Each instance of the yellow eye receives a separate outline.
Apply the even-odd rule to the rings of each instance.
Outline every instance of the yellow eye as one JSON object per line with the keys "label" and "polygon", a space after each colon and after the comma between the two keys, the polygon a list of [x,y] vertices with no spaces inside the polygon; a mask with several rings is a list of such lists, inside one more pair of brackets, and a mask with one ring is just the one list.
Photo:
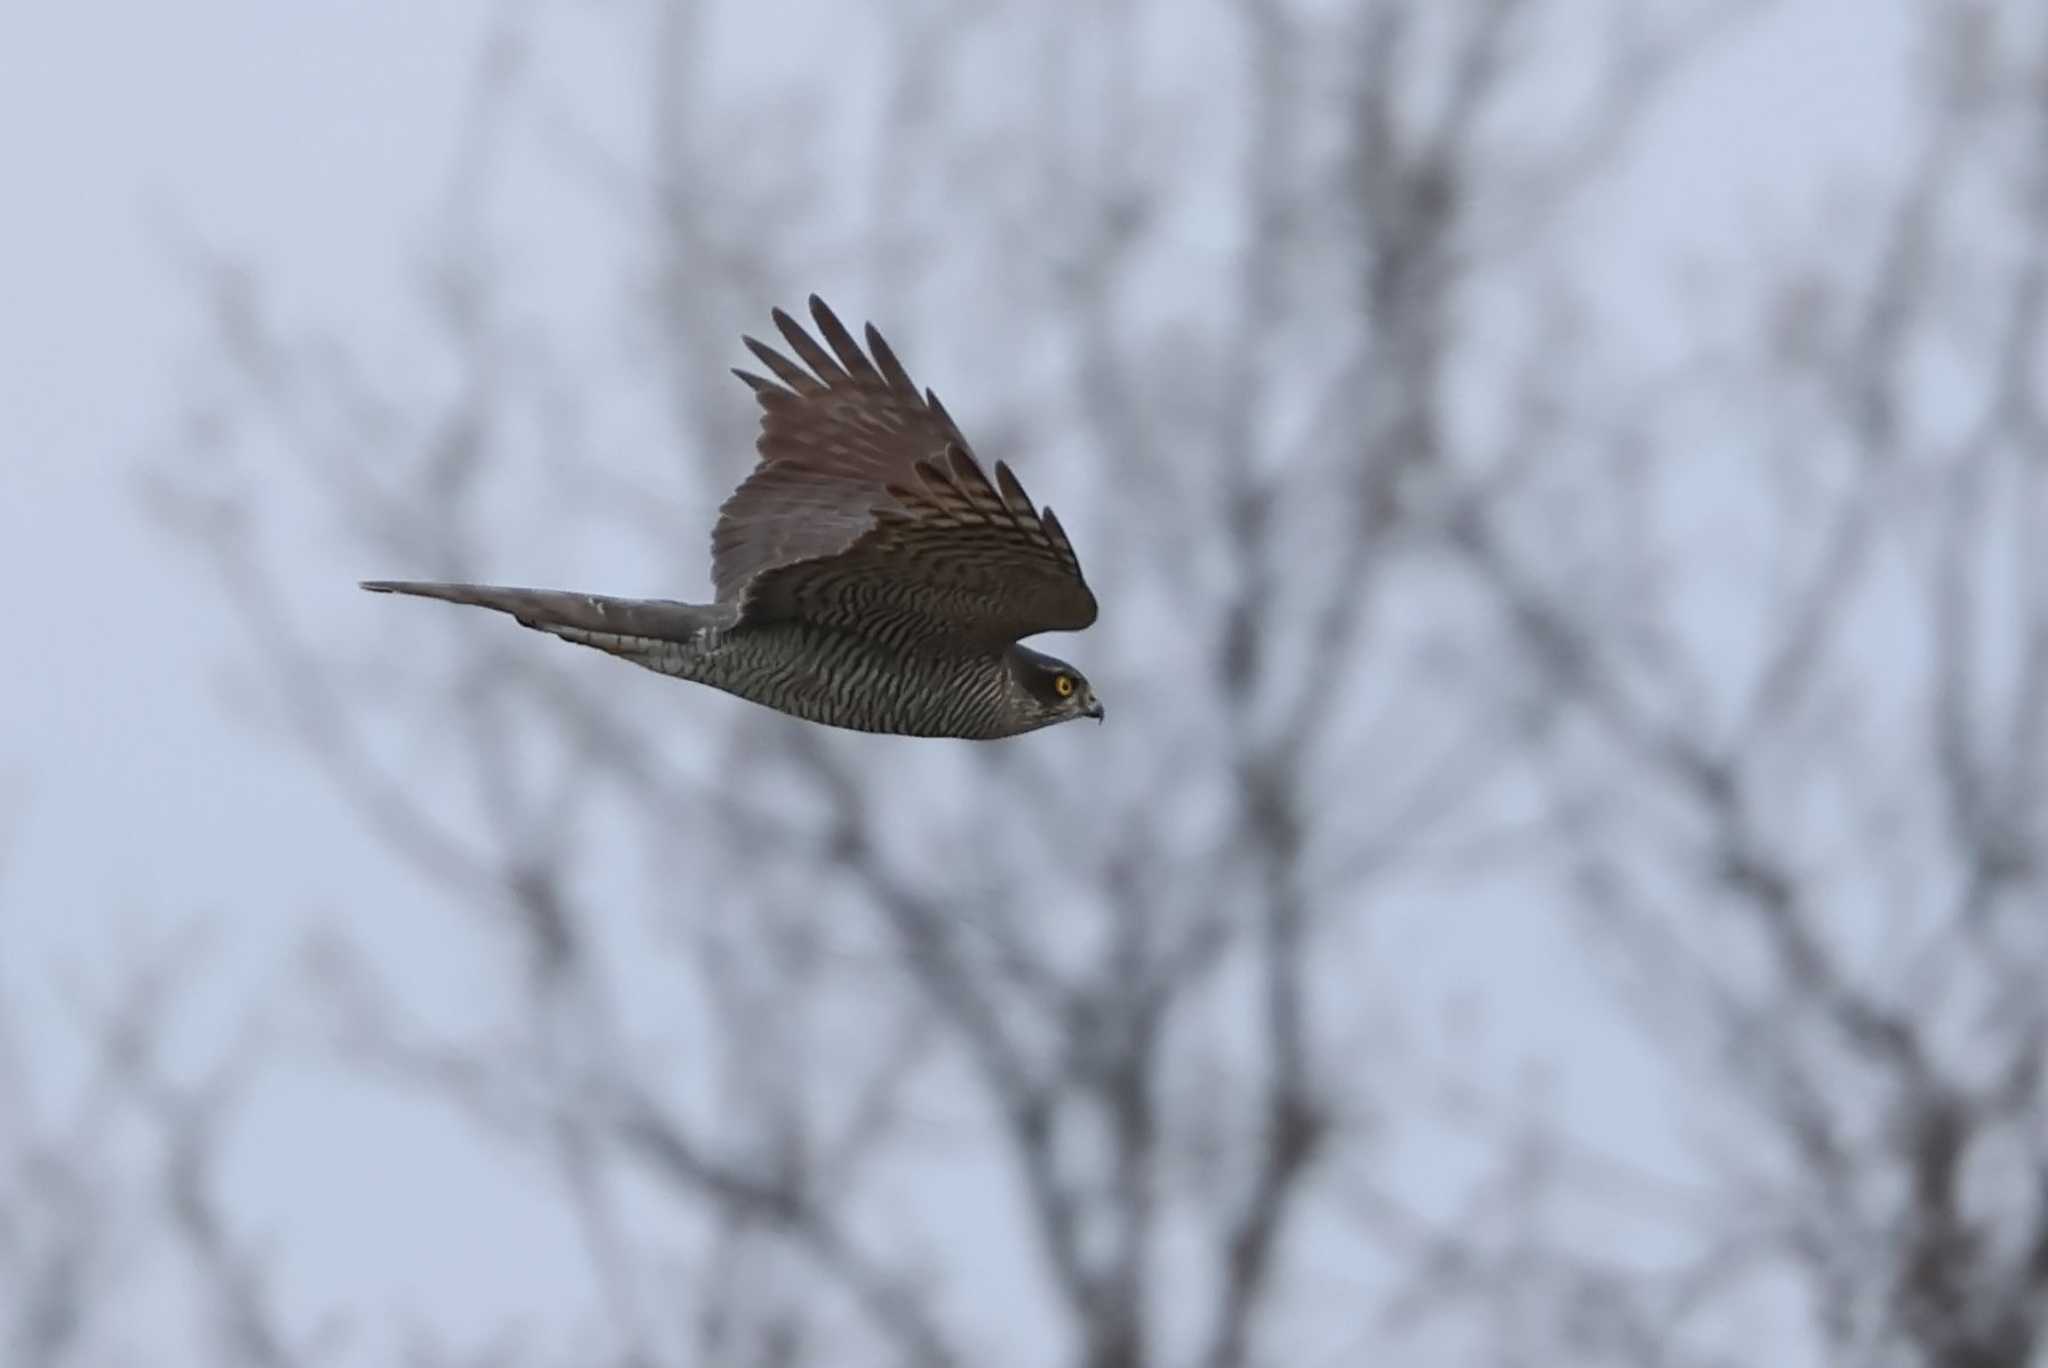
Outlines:
{"label": "yellow eye", "polygon": [[1071,697],[1075,687],[1075,682],[1072,676],[1063,673],[1056,676],[1054,683],[1054,688],[1057,695],[1062,698]]}

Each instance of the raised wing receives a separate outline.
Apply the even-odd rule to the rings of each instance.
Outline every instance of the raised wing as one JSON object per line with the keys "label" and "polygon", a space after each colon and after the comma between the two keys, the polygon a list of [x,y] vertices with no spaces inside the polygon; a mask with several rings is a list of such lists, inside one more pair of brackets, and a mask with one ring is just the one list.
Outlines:
{"label": "raised wing", "polygon": [[746,343],[781,383],[739,371],[763,405],[759,466],[725,503],[713,535],[713,576],[719,602],[737,604],[746,620],[800,619],[896,636],[946,635],[986,644],[1049,630],[1077,630],[1092,624],[1098,612],[1070,543],[1050,509],[1037,510],[1007,467],[998,461],[992,483],[934,393],[921,394],[873,325],[865,329],[872,362],[823,302],[813,295],[810,308],[830,353],[779,309],[772,317],[809,372],[750,337]]}
{"label": "raised wing", "polygon": [[750,336],[744,343],[777,379],[735,370],[754,390],[763,410],[757,448],[760,463],[723,504],[712,537],[712,574],[717,601],[736,602],[749,580],[768,568],[844,550],[871,528],[876,510],[895,506],[887,486],[914,482],[916,463],[968,444],[934,394],[920,391],[872,324],[865,329],[872,362],[829,308],[814,294],[809,306],[831,353],[779,308],[772,320],[809,371]]}

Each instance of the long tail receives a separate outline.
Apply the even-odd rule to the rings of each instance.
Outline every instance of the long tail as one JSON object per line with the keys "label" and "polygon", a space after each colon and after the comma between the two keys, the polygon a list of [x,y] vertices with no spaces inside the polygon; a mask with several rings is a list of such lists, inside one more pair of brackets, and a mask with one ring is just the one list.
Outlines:
{"label": "long tail", "polygon": [[629,599],[571,592],[449,582],[363,581],[361,587],[372,592],[404,594],[491,609],[508,614],[524,626],[617,655],[663,673],[680,674],[683,660],[705,643],[703,633],[730,625],[733,616],[730,608],[659,599]]}

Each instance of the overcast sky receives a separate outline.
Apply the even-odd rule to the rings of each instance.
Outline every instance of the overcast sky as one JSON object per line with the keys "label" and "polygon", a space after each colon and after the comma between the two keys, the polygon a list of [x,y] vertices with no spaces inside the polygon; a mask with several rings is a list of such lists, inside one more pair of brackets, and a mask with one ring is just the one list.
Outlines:
{"label": "overcast sky", "polygon": [[[146,514],[138,472],[164,442],[205,326],[175,245],[187,231],[268,271],[289,311],[374,335],[404,314],[417,250],[436,214],[489,6],[469,0],[424,4],[189,0],[175,5],[83,1],[0,6],[0,560],[9,608],[0,655],[0,979],[22,1020],[37,1088],[53,1114],[78,1080],[74,997],[103,991],[121,945],[147,944],[197,914],[210,920],[230,982],[265,983],[311,924],[345,906],[427,982],[435,976],[436,919],[297,754],[252,724],[234,624],[200,569]],[[337,1304],[405,1308],[467,1337],[502,1323],[541,1290],[576,1284],[585,1263],[552,1200],[526,1200],[516,1166],[479,1164],[473,1139],[448,1117],[389,1105],[343,1077],[314,1076],[269,1090],[232,1168],[250,1222],[319,1233],[288,1243],[287,1283],[301,1311]],[[1640,137],[1626,171],[1587,205],[1579,225],[1626,298],[1687,247],[1723,251],[1754,227],[1797,222],[1813,166],[1882,168],[1896,136],[1900,6],[1845,0],[1798,0],[1686,82]],[[291,598],[299,612],[361,620],[355,578],[407,568],[343,564],[310,547]],[[828,87],[861,83],[837,41],[759,45]],[[598,43],[549,57],[555,83],[606,85],[618,54]],[[528,1286],[446,1274],[509,1242],[525,1246]],[[565,209],[561,229],[536,238],[552,256],[522,263],[556,281],[575,275],[578,220]],[[209,1047],[251,1002],[226,991],[193,1011],[187,1027]],[[1549,997],[1523,1003],[1532,1029],[1572,1037]],[[303,1166],[344,1137],[355,1162],[320,1165],[331,1181],[309,1187]],[[424,1204],[434,1213],[394,1244],[390,1223]],[[1639,321],[1649,345],[1664,335],[1653,307]],[[431,1308],[408,1293],[432,1285]]]}

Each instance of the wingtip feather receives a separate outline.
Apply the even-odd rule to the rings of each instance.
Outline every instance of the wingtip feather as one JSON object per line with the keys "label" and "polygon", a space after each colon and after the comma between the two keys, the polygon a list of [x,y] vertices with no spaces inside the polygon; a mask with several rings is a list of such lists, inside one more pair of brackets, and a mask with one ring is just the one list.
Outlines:
{"label": "wingtip feather", "polygon": [[775,376],[782,384],[797,393],[815,392],[821,387],[818,379],[807,373],[799,366],[774,348],[750,336],[745,336],[742,340],[747,347]]}
{"label": "wingtip feather", "polygon": [[776,308],[771,315],[785,339],[801,361],[810,367],[820,381],[828,387],[846,378],[844,371],[828,351],[785,311]]}
{"label": "wingtip feather", "polygon": [[917,400],[918,388],[911,380],[906,369],[875,325],[870,321],[864,329],[869,351],[878,366],[886,384],[896,393],[908,396],[913,403]]}
{"label": "wingtip feather", "polygon": [[850,331],[832,310],[817,296],[813,294],[812,301],[814,318],[824,339],[848,374],[863,381],[881,383],[881,377]]}

